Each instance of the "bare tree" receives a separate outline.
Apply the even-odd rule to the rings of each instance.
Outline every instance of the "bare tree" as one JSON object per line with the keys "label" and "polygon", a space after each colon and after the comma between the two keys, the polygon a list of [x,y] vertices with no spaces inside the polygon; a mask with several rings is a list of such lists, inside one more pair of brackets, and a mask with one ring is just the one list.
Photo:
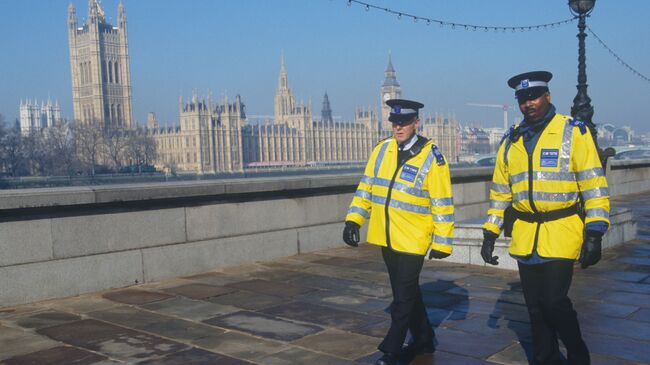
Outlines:
{"label": "bare tree", "polygon": [[119,172],[123,165],[129,144],[130,138],[130,132],[122,129],[112,128],[106,130],[104,138],[104,143],[106,148],[106,152],[115,170]]}
{"label": "bare tree", "polygon": [[18,176],[26,174],[25,165],[25,160],[22,149],[22,137],[19,129],[13,128],[7,131],[0,142],[0,146],[1,150],[0,155],[1,155],[7,172],[12,176]]}
{"label": "bare tree", "polygon": [[25,161],[25,165],[30,175],[40,175],[42,176],[47,174],[48,166],[51,162],[51,155],[48,153],[43,131],[32,129],[29,134],[23,136],[21,141],[22,147],[22,151]]}
{"label": "bare tree", "polygon": [[77,150],[75,141],[74,130],[69,123],[64,122],[55,125],[47,129],[47,149],[52,157],[51,162],[50,173],[54,175],[66,175],[70,177],[76,173],[79,161],[78,161],[76,153]]}
{"label": "bare tree", "polygon": [[138,166],[138,172],[141,173],[143,165],[151,165],[157,156],[157,152],[154,139],[147,134],[144,130],[136,130],[129,140],[128,156],[132,163]]}
{"label": "bare tree", "polygon": [[100,123],[92,123],[85,123],[87,124],[75,123],[75,133],[78,151],[79,155],[79,159],[90,175],[93,177],[95,176],[96,167],[104,147],[103,143],[104,137],[103,129]]}

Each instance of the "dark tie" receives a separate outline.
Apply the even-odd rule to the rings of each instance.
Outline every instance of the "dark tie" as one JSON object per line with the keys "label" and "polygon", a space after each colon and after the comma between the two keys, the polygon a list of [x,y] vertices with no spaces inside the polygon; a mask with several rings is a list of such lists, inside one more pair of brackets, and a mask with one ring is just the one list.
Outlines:
{"label": "dark tie", "polygon": [[405,144],[404,143],[400,143],[398,146],[398,150],[401,151],[403,151],[405,146]]}

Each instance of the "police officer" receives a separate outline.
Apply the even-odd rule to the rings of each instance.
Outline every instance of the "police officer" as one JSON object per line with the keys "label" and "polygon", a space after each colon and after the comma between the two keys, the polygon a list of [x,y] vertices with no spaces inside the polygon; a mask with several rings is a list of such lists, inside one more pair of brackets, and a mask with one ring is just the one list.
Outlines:
{"label": "police officer", "polygon": [[534,364],[563,364],[558,345],[558,337],[566,346],[568,364],[590,364],[590,358],[588,350],[582,338],[576,313],[568,296],[575,260],[579,258],[582,269],[595,264],[601,259],[601,240],[609,225],[609,201],[607,183],[590,130],[582,122],[557,113],[552,103],[548,83],[553,75],[545,70],[520,74],[509,79],[508,85],[513,88],[524,119],[521,124],[510,129],[499,147],[490,195],[490,206],[484,229],[484,238],[481,254],[486,263],[498,265],[498,257],[493,255],[495,241],[503,228],[508,232],[512,226],[509,254],[518,261],[519,273],[532,329]]}
{"label": "police officer", "polygon": [[[392,124],[393,136],[379,142],[375,147],[367,163],[363,176],[347,213],[343,238],[348,245],[356,247],[359,241],[359,228],[369,218],[368,242],[382,247],[382,255],[389,274],[393,297],[391,308],[391,327],[378,348],[385,354],[375,363],[379,365],[397,364],[400,357],[434,352],[434,334],[427,316],[419,285],[419,276],[425,255],[429,249],[429,258],[443,259],[451,254],[454,219],[454,211],[449,169],[444,157],[431,141],[416,133],[420,124],[418,113],[423,104],[410,100],[393,99],[385,102],[391,109],[389,119]],[[402,348],[409,330],[412,340],[408,346]]]}

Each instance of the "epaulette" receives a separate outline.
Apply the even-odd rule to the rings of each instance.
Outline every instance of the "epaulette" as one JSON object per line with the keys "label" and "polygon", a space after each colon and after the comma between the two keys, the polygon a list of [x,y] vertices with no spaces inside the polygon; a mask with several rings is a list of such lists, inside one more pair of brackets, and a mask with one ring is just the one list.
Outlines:
{"label": "epaulette", "polygon": [[509,138],[511,142],[516,142],[520,135],[519,134],[519,125],[512,125],[509,129],[503,136],[499,144],[500,145],[503,143],[506,138]]}
{"label": "epaulette", "polygon": [[586,132],[586,129],[587,127],[585,123],[585,122],[571,118],[569,121],[570,124],[575,127],[575,126],[579,127],[581,133],[583,136]]}
{"label": "epaulette", "polygon": [[432,143],[432,145],[431,150],[435,157],[438,165],[441,166],[445,164],[445,161],[443,156],[436,145]]}
{"label": "epaulette", "polygon": [[388,136],[390,137],[387,137],[378,141],[375,145],[375,147],[376,147],[389,139],[393,137],[392,136]]}

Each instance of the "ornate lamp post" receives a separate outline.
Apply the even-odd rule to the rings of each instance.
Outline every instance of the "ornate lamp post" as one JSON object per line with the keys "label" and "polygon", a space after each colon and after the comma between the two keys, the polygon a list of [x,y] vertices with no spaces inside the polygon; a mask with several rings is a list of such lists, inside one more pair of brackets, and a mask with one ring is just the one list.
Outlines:
{"label": "ornate lamp post", "polygon": [[573,101],[573,105],[571,109],[571,114],[573,118],[580,120],[586,123],[590,130],[594,139],[603,167],[605,167],[607,159],[615,154],[614,149],[609,148],[604,151],[598,147],[597,138],[597,131],[595,125],[592,121],[594,110],[591,104],[591,100],[587,94],[587,86],[585,44],[585,38],[586,18],[593,9],[595,4],[596,0],[569,0],[568,3],[572,13],[579,18],[578,28],[579,32],[577,36],[579,43],[578,70],[578,76],[577,93]]}

